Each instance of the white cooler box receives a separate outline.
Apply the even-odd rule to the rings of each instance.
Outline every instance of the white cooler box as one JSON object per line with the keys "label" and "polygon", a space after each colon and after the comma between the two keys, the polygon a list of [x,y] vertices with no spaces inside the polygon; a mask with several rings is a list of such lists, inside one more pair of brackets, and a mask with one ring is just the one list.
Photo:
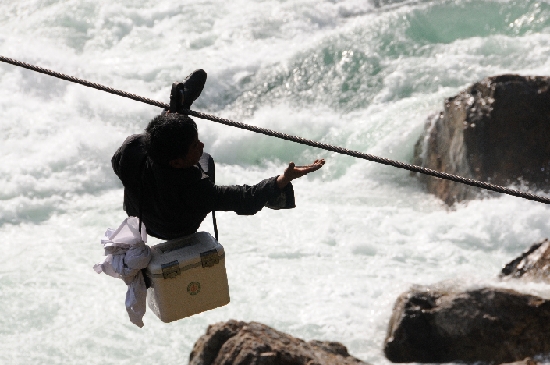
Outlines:
{"label": "white cooler box", "polygon": [[191,235],[152,246],[152,258],[147,268],[147,275],[152,283],[147,295],[148,307],[164,322],[170,322],[208,310],[226,305],[230,302],[228,283],[225,266],[225,255],[223,247],[208,232],[198,232]]}

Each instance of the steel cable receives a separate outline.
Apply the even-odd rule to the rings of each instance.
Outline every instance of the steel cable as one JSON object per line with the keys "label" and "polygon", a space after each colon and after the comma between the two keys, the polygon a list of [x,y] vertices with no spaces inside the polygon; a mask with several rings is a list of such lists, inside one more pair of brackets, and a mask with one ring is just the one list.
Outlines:
{"label": "steel cable", "polygon": [[[533,194],[480,181],[430,169],[368,154],[299,137],[264,128],[253,126],[238,122],[191,110],[185,110],[181,113],[190,115],[198,118],[205,119],[225,125],[247,130],[313,147],[375,162],[435,177],[465,184],[471,186],[514,196],[546,204],[550,204],[550,198]],[[138,101],[165,109],[170,108],[168,104],[157,101],[95,83],[26,63],[5,57],[0,56],[0,61],[72,82]]]}

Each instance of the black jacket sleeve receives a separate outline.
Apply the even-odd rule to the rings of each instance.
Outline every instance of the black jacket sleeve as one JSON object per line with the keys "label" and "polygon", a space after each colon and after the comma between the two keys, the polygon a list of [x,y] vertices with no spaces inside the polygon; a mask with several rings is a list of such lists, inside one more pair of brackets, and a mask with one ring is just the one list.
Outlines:
{"label": "black jacket sleeve", "polygon": [[264,180],[253,186],[244,185],[240,186],[216,186],[216,200],[213,210],[224,211],[230,210],[234,211],[238,214],[245,215],[255,214],[265,206],[275,209],[287,209],[295,207],[293,188],[290,183],[282,190],[279,189],[276,183],[277,176]]}

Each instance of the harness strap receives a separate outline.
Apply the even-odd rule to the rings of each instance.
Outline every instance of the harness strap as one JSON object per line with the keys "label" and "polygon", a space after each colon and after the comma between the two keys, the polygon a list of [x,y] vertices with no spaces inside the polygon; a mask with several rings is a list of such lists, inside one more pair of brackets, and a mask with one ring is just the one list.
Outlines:
{"label": "harness strap", "polygon": [[217,224],[215,216],[215,211],[211,211],[212,215],[214,229],[215,237],[216,241],[218,241],[218,231]]}
{"label": "harness strap", "polygon": [[140,188],[139,209],[139,232],[141,236],[142,230],[142,221],[143,209],[144,187],[144,174],[145,168],[148,162],[147,160],[147,156],[145,156],[141,164],[140,173]]}
{"label": "harness strap", "polygon": [[[214,210],[210,213],[212,213],[212,217],[214,230],[215,236],[216,241],[218,241],[218,231],[216,219],[215,215],[215,211]],[[213,182],[214,178],[212,176],[205,172],[203,168],[199,162],[197,165],[201,171],[203,173],[207,175],[212,182]],[[210,173],[210,170],[209,171]]]}

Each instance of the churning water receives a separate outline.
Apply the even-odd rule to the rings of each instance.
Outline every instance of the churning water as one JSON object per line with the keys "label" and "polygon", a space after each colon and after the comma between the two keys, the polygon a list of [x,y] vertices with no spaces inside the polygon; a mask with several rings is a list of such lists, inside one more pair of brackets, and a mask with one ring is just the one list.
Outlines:
{"label": "churning water", "polygon": [[[228,306],[165,325],[148,311],[143,330],[129,323],[124,306],[125,286],[122,281],[94,273],[92,267],[104,254],[99,240],[106,228],[118,226],[124,218],[121,184],[110,168],[110,158],[127,135],[140,132],[160,109],[5,64],[0,64],[0,233],[2,263],[0,267],[0,364],[156,364],[187,361],[192,345],[210,323],[232,319],[262,322],[300,338],[342,341],[353,355],[374,364],[388,364],[381,350],[394,299],[413,284],[442,283],[456,287],[500,285],[495,279],[501,267],[533,243],[550,235],[548,206],[508,196],[470,202],[450,210],[423,189],[408,172],[307,147],[198,119],[200,137],[216,160],[218,184],[250,184],[282,172],[289,160],[303,165],[320,156],[328,161],[322,170],[295,182],[297,208],[289,211],[264,211],[250,217],[218,212],[220,239],[226,250],[231,299]],[[441,110],[444,98],[487,76],[505,73],[550,75],[550,4],[546,1],[454,0],[450,1],[348,0],[243,1],[93,0],[3,0],[0,6],[0,54],[161,101],[167,102],[171,83],[202,67],[209,73],[205,91],[192,108],[207,113],[409,163],[428,114]],[[550,297],[548,286],[523,284],[515,289]],[[202,229],[213,231],[208,217]]]}

